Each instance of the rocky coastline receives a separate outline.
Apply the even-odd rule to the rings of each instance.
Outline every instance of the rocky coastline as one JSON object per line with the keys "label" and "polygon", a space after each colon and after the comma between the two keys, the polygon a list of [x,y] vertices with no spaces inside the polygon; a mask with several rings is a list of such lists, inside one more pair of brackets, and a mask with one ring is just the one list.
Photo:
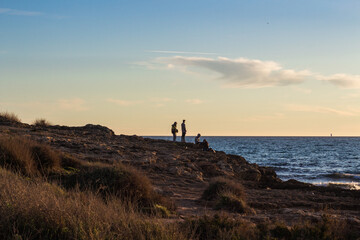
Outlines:
{"label": "rocky coastline", "polygon": [[267,221],[280,221],[290,225],[299,221],[319,219],[325,214],[347,221],[356,228],[360,230],[360,191],[348,190],[332,187],[320,187],[294,180],[283,181],[277,177],[276,172],[270,168],[249,163],[241,156],[226,154],[220,151],[214,153],[203,151],[193,144],[150,139],[137,136],[116,135],[112,130],[104,126],[88,124],[82,127],[53,126],[49,125],[40,126],[0,121],[0,137],[22,136],[41,143],[46,143],[56,150],[70,154],[81,160],[92,162],[100,161],[107,163],[119,162],[135,167],[149,177],[156,191],[172,199],[177,207],[176,214],[172,215],[169,219],[178,220],[193,216],[213,215],[223,211],[211,208],[205,201],[201,200],[201,195],[214,177],[224,177],[241,183],[245,189],[247,205],[254,210],[249,213],[243,213],[229,212],[232,216],[242,218],[255,223]]}

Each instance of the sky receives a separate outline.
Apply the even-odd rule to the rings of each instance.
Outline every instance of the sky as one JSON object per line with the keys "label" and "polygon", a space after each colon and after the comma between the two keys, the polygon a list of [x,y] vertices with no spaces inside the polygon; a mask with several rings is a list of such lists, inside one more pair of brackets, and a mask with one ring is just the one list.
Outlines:
{"label": "sky", "polygon": [[109,0],[105,1],[79,0],[50,1],[46,0],[0,0],[0,112],[16,113],[22,121],[30,124],[40,117],[54,124],[73,126],[81,126],[89,123],[105,125],[119,134],[154,135],[170,135],[171,124],[186,119],[188,135],[219,136],[330,136],[360,136],[360,1],[356,0],[195,0]]}

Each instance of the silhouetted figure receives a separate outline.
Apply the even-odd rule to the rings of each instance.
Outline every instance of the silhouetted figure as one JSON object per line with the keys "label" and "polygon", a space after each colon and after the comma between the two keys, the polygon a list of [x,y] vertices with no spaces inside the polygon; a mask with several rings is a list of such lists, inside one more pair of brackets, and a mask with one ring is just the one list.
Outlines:
{"label": "silhouetted figure", "polygon": [[205,138],[202,143],[201,143],[203,151],[209,151],[210,150],[209,145],[209,144]]}
{"label": "silhouetted figure", "polygon": [[200,138],[201,136],[199,132],[195,138],[195,144],[198,145],[200,144]]}
{"label": "silhouetted figure", "polygon": [[181,142],[185,142],[185,136],[187,131],[186,130],[185,120],[184,119],[182,125],[181,123],[181,127],[182,133]]}
{"label": "silhouetted figure", "polygon": [[178,132],[177,127],[177,122],[175,122],[172,124],[171,131],[173,135],[173,140],[175,143],[176,139],[176,133]]}

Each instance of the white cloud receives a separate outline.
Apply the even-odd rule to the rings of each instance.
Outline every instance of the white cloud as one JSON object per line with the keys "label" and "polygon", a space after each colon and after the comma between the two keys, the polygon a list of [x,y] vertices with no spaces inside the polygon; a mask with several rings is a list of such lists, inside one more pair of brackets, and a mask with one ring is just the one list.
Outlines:
{"label": "white cloud", "polygon": [[255,88],[277,86],[283,86],[297,84],[301,83],[307,79],[311,74],[309,71],[297,71],[289,69],[285,69],[278,63],[271,61],[252,60],[244,58],[232,59],[221,57],[215,59],[209,58],[176,56],[169,58],[159,58],[158,61],[167,63],[173,66],[188,67],[196,67],[206,69],[221,74],[219,79],[223,81],[225,87],[251,88]]}
{"label": "white cloud", "polygon": [[340,110],[333,108],[319,106],[311,105],[304,105],[292,104],[288,104],[287,106],[286,104],[286,109],[290,111],[303,112],[321,113],[328,114],[334,114],[344,116],[354,116],[358,115],[358,111],[356,110],[347,110],[349,111]]}
{"label": "white cloud", "polygon": [[190,104],[195,104],[195,105],[204,103],[204,101],[199,99],[187,99],[186,102]]}
{"label": "white cloud", "polygon": [[40,12],[30,11],[26,11],[13,9],[5,8],[0,8],[0,14],[11,15],[28,16],[37,16],[42,15],[44,14]]}
{"label": "white cloud", "polygon": [[[172,70],[176,69],[184,72],[199,73],[201,69],[209,70],[218,74],[219,76],[217,79],[222,81],[224,87],[239,88],[258,88],[280,86],[297,85],[309,79],[326,82],[342,88],[360,88],[360,75],[341,74],[327,75],[317,74],[307,70],[303,70],[299,71],[291,69],[285,69],[279,63],[272,61],[266,61],[243,58],[233,59],[222,57],[215,58],[195,57],[173,56],[175,57],[158,58],[154,61],[145,65],[150,69],[159,69],[159,64],[165,65],[167,70]],[[298,90],[304,93],[309,94],[311,90],[299,89]]]}
{"label": "white cloud", "polygon": [[360,88],[360,75],[339,74],[333,74],[335,75],[327,76],[318,76],[318,79],[321,80],[326,81],[337,86],[344,88]]}
{"label": "white cloud", "polygon": [[121,106],[128,106],[137,105],[143,103],[143,101],[131,101],[127,100],[113,99],[109,98],[108,100],[107,98],[107,102],[114,103]]}
{"label": "white cloud", "polygon": [[61,109],[73,111],[85,111],[89,109],[85,106],[85,100],[78,98],[74,98],[72,99],[59,99],[58,101],[58,105]]}

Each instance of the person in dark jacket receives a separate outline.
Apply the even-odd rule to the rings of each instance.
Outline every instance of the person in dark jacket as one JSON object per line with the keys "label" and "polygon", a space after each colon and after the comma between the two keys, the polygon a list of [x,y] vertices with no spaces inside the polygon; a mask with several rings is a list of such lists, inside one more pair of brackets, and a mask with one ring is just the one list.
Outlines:
{"label": "person in dark jacket", "polygon": [[181,142],[185,142],[185,136],[187,131],[186,128],[185,121],[184,119],[182,125],[181,123],[181,127],[182,133]]}
{"label": "person in dark jacket", "polygon": [[177,128],[177,122],[175,122],[172,124],[171,131],[173,135],[173,140],[175,143],[176,139],[176,135],[178,131]]}

